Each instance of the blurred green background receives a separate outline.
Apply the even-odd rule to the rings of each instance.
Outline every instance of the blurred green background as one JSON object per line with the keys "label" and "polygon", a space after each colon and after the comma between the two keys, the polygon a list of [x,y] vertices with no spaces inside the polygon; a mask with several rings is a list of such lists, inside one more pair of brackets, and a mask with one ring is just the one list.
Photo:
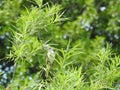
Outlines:
{"label": "blurred green background", "polygon": [[[44,41],[50,40],[50,43],[55,44],[56,44],[55,47],[58,48],[65,48],[68,44],[70,40],[71,42],[71,47],[80,42],[80,46],[85,53],[79,57],[75,57],[81,59],[79,62],[86,66],[86,65],[88,66],[84,69],[86,70],[86,68],[90,68],[88,64],[92,61],[92,62],[96,62],[94,55],[96,53],[101,49],[104,49],[106,46],[106,42],[108,42],[112,45],[112,49],[114,49],[117,55],[118,54],[120,53],[120,5],[120,0],[43,0],[43,3],[49,2],[50,5],[55,4],[60,4],[62,8],[61,12],[64,12],[63,16],[61,17],[69,19],[62,21],[56,25],[52,25],[46,28],[47,30],[48,31],[42,30],[41,33],[40,38]],[[0,82],[4,85],[6,86],[6,83],[9,83],[12,77],[13,72],[14,68],[13,66],[14,62],[12,61],[9,62],[8,60],[4,59],[9,52],[12,45],[10,41],[11,34],[11,30],[15,30],[16,23],[19,18],[25,11],[27,7],[28,9],[32,6],[37,6],[35,2],[32,0],[0,0],[0,60],[0,72],[4,72],[4,73],[0,78]],[[25,75],[30,75],[37,72],[39,69],[39,65],[37,65],[37,61],[31,66],[28,65],[29,69],[27,74]],[[78,64],[74,64],[78,66],[80,65]]]}

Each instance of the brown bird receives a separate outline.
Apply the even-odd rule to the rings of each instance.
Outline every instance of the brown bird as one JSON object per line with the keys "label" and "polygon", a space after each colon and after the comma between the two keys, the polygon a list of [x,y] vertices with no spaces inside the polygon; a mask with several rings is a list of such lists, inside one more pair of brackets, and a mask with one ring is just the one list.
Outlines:
{"label": "brown bird", "polygon": [[48,45],[44,45],[44,49],[47,51],[46,58],[46,79],[48,76],[49,71],[52,66],[55,59],[55,52],[52,47],[51,47]]}
{"label": "brown bird", "polygon": [[10,89],[9,85],[7,88],[6,86],[6,90],[10,90]]}

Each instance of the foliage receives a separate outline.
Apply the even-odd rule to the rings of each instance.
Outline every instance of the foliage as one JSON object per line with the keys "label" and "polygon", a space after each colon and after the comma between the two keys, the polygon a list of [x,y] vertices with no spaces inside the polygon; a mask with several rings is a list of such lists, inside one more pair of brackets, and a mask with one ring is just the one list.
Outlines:
{"label": "foliage", "polygon": [[[1,4],[0,9],[1,9],[0,14],[0,24],[1,30],[0,34],[2,38],[1,39],[0,44],[1,42],[5,45],[1,45],[0,49],[5,51],[0,54],[0,57],[4,57],[6,55],[5,59],[1,59],[3,60],[7,60],[8,66],[12,64],[12,68],[8,69],[5,65],[4,61],[3,61],[3,66],[0,66],[0,74],[1,82],[0,89],[5,90],[38,90],[112,90],[120,90],[120,58],[119,53],[117,48],[119,48],[118,44],[119,36],[118,38],[119,30],[119,4],[120,0],[116,1],[112,0],[111,1],[105,0],[101,1],[95,0],[53,0],[47,4],[48,0],[18,0],[20,1],[12,0],[7,0],[5,1],[0,1]],[[10,47],[7,49],[1,49],[3,47]],[[112,41],[113,46],[109,43]],[[115,40],[111,40],[111,38],[115,38]],[[1,68],[5,68],[3,72]],[[5,83],[4,79],[8,79]],[[114,4],[114,8],[112,7]]]}

